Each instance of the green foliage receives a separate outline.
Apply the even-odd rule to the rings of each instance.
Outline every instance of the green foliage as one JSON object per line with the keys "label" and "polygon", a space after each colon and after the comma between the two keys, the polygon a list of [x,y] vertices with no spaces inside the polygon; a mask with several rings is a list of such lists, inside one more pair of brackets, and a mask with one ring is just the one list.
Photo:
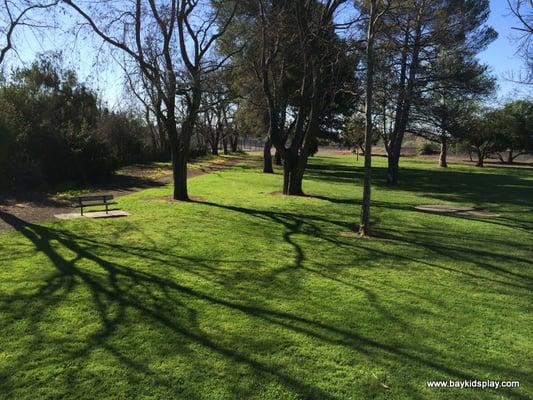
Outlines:
{"label": "green foliage", "polygon": [[438,153],[438,148],[434,143],[428,142],[424,142],[419,145],[417,150],[418,154],[423,155],[432,155]]}
{"label": "green foliage", "polygon": [[0,164],[1,186],[31,186],[42,183],[55,183],[66,180],[79,181],[93,181],[111,173],[121,164],[140,161],[147,152],[148,129],[138,119],[126,114],[109,113],[101,110],[96,94],[78,81],[74,71],[63,69],[61,56],[57,54],[47,54],[42,56],[29,67],[16,70],[0,89],[0,153],[2,157]]}
{"label": "green foliage", "polygon": [[[341,132],[339,140],[340,144],[346,147],[351,148],[359,148],[364,154],[365,132],[365,123],[364,116],[360,114],[355,114],[350,118],[348,119]],[[379,141],[379,133],[378,129],[374,129],[373,136],[373,146]]]}
{"label": "green foliage", "polygon": [[0,97],[0,188],[5,187],[12,183],[16,173],[16,169],[21,167],[21,161],[24,157],[24,151],[18,142],[18,137],[26,134],[27,130],[27,126],[14,106]]}
{"label": "green foliage", "polygon": [[493,115],[493,123],[492,128],[497,136],[497,141],[495,149],[500,154],[500,158],[503,160],[502,152],[507,152],[507,158],[506,162],[511,163],[520,155],[529,153],[533,153],[533,103],[529,101],[519,100],[507,104],[501,109],[495,111]]}
{"label": "green foliage", "polygon": [[[458,164],[444,172],[430,162],[404,159],[405,183],[400,190],[385,185],[385,159],[374,158],[374,226],[379,236],[372,240],[355,238],[353,225],[361,198],[362,168],[355,166],[353,157],[316,157],[311,162],[304,188],[314,196],[289,198],[269,194],[280,190],[280,174],[264,175],[252,164],[190,180],[191,191],[202,200],[191,202],[169,202],[172,187],[155,188],[119,198],[119,206],[133,215],[125,219],[58,221],[38,225],[26,223],[0,211],[0,220],[9,220],[19,231],[0,236],[0,375],[0,397],[8,399],[252,399],[381,399],[476,400],[525,399],[533,397],[529,352],[533,344],[530,328],[533,226],[533,174],[528,170],[509,168],[478,169]],[[426,380],[515,379],[522,383],[519,389],[427,389]],[[493,219],[425,213],[414,209],[413,205],[444,203],[482,207],[502,215]]]}

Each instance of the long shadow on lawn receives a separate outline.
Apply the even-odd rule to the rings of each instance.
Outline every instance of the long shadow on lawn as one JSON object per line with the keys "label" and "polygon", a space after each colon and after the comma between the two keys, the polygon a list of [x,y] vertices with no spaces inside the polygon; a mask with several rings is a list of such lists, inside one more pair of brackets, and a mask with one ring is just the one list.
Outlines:
{"label": "long shadow on lawn", "polygon": [[[512,261],[516,264],[529,265],[530,260],[525,258],[507,254],[503,254],[490,250],[493,245],[506,244],[504,240],[500,242],[494,239],[468,237],[464,238],[469,244],[468,248],[454,244],[449,243],[449,235],[442,233],[428,225],[425,230],[389,229],[387,233],[380,233],[381,238],[391,240],[393,244],[403,244],[424,250],[426,257],[407,256],[397,253],[383,252],[379,257],[387,256],[408,262],[424,263],[429,266],[445,269],[468,275],[472,277],[522,289],[531,289],[532,277],[527,275],[514,272],[500,267],[499,263]],[[341,220],[335,220],[322,217],[315,214],[304,214],[247,208],[235,206],[218,204],[202,201],[200,204],[249,215],[256,217],[271,220],[285,227],[283,238],[294,247],[295,255],[294,263],[288,263],[285,268],[276,270],[275,274],[283,273],[296,267],[301,267],[306,259],[302,246],[292,238],[297,234],[307,234],[340,247],[346,247],[348,251],[353,251],[353,247],[366,250],[371,253],[380,252],[375,247],[368,245],[363,241],[358,241],[356,245],[353,239],[344,240],[340,237],[324,233],[321,227],[326,224],[335,226],[340,230],[354,230],[354,225]],[[460,261],[464,263],[468,262],[491,274],[497,274],[507,280],[500,280],[477,274],[456,270],[426,261],[427,257],[427,250],[435,255]],[[413,211],[411,207],[397,206],[399,210]],[[430,242],[421,239],[429,236],[436,238]],[[388,207],[388,203],[382,203],[381,206]],[[321,196],[312,196],[317,198]]]}
{"label": "long shadow on lawn", "polygon": [[[511,175],[506,169],[505,173],[495,173],[493,168],[490,173],[483,171],[478,172],[452,169],[420,169],[401,167],[401,184],[393,187],[386,185],[386,167],[373,167],[374,178],[373,183],[383,189],[400,190],[422,193],[426,196],[445,201],[457,201],[466,202],[481,206],[487,203],[511,204],[533,208],[533,181],[522,178],[528,174],[520,170]],[[327,165],[319,163],[309,165],[306,174],[306,178],[331,182],[342,182],[349,183],[362,182],[363,176],[363,169],[355,166],[351,168],[346,165]]]}
{"label": "long shadow on lawn", "polygon": [[[356,332],[311,319],[305,316],[247,303],[247,298],[232,300],[186,286],[152,272],[144,272],[116,262],[110,262],[100,255],[110,250],[123,252],[124,256],[117,259],[126,259],[129,253],[148,260],[159,259],[163,253],[146,248],[141,249],[130,246],[120,246],[92,241],[68,231],[44,227],[26,222],[10,214],[0,211],[0,218],[15,228],[39,251],[45,254],[56,268],[55,273],[48,277],[41,288],[33,294],[16,293],[2,297],[1,311],[13,321],[28,320],[34,333],[33,342],[28,348],[38,348],[43,345],[54,345],[61,349],[55,360],[48,358],[37,360],[31,350],[3,371],[0,387],[7,392],[11,390],[9,376],[32,360],[34,366],[55,362],[60,363],[71,359],[88,358],[95,349],[105,349],[127,368],[146,375],[159,385],[169,385],[169,382],[113,343],[111,339],[121,326],[126,324],[125,317],[128,311],[133,310],[157,325],[167,329],[186,342],[196,344],[236,364],[246,366],[261,379],[273,379],[304,397],[311,399],[335,399],[334,395],[287,371],[285,366],[260,361],[256,355],[269,350],[258,337],[237,337],[239,346],[232,346],[225,337],[206,332],[199,326],[197,312],[193,305],[198,301],[209,305],[256,318],[268,324],[319,340],[329,345],[346,347],[347,351],[356,351],[375,360],[384,357],[421,365],[458,379],[477,379],[472,373],[449,366],[438,360],[436,350],[419,346],[415,349],[401,348],[361,335]],[[77,348],[69,351],[65,343],[51,338],[42,330],[40,317],[48,309],[58,305],[80,285],[90,290],[94,306],[97,310],[101,327]],[[286,213],[275,213],[202,203],[212,206],[222,207],[232,211],[249,213],[258,217],[272,219],[287,228],[286,241],[295,245],[296,258],[293,267],[302,266],[305,259],[302,249],[292,240],[292,235],[304,229],[311,229],[313,235],[322,235],[316,226],[310,225],[306,227],[300,218]],[[514,391],[500,391],[510,398],[523,399],[528,397]],[[75,255],[68,259],[58,252],[57,243]],[[92,262],[98,269],[83,268],[76,265],[82,260]],[[376,303],[376,296],[366,287],[365,294]],[[33,305],[29,313],[25,306],[20,307],[20,302]],[[214,260],[196,260],[208,264]],[[178,268],[183,265],[179,260],[175,264]]]}

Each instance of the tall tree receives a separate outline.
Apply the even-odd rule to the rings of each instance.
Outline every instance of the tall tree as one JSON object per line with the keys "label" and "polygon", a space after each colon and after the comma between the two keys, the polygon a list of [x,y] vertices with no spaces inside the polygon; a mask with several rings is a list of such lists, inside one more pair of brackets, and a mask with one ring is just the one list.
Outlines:
{"label": "tall tree", "polygon": [[[201,103],[203,79],[206,75],[220,67],[222,61],[212,57],[212,51],[217,41],[225,32],[233,16],[234,11],[227,14],[222,23],[218,11],[218,2],[191,0],[171,0],[160,2],[155,0],[124,2],[102,3],[80,0],[62,0],[66,5],[80,15],[90,28],[106,43],[123,51],[138,68],[143,76],[157,92],[157,96],[162,100],[161,107],[156,110],[168,137],[172,158],[174,185],[174,200],[188,200],[187,179],[187,164],[189,156],[191,139]],[[178,95],[185,105],[184,115],[180,118],[176,115]],[[239,1],[235,0],[233,10]]]}
{"label": "tall tree", "polygon": [[472,55],[456,54],[449,54],[444,50],[433,62],[429,63],[427,68],[432,80],[424,90],[419,92],[418,96],[414,99],[413,110],[408,129],[410,132],[440,144],[439,166],[447,168],[447,153],[450,142],[455,139],[450,131],[449,126],[454,124],[454,120],[459,119],[464,111],[462,106],[469,101],[482,101],[495,91],[495,79],[488,74],[488,66],[482,65]]}
{"label": "tall tree", "polygon": [[383,61],[379,67],[384,81],[379,84],[390,89],[384,112],[385,117],[383,123],[390,128],[383,131],[388,153],[388,162],[387,181],[391,184],[398,184],[399,163],[404,136],[408,128],[414,99],[432,82],[440,78],[431,74],[431,62],[437,58],[444,48],[450,54],[476,54],[487,46],[496,36],[494,29],[485,25],[490,10],[488,0],[408,0],[395,3],[391,10],[384,18],[384,27],[388,37],[379,43],[379,58]]}
{"label": "tall tree", "polygon": [[282,157],[284,174],[283,185],[283,193],[289,195],[303,195],[302,183],[309,156],[315,147],[317,138],[329,115],[334,114],[342,103],[341,96],[342,90],[353,83],[352,73],[354,61],[350,56],[349,47],[335,32],[334,15],[345,0],[333,0],[322,2],[314,0],[299,0],[289,2],[258,0],[259,10],[259,27],[261,40],[255,64],[255,71],[262,88],[269,115],[269,137],[273,145]]}
{"label": "tall tree", "polygon": [[378,25],[382,17],[390,9],[390,2],[382,2],[378,0],[372,0],[363,3],[363,7],[368,14],[366,40],[366,53],[365,51],[366,66],[365,114],[364,167],[363,197],[362,202],[360,224],[360,234],[366,236],[370,236],[370,216],[371,194],[372,162],[373,122],[374,114],[373,110],[374,72],[374,45],[376,34],[379,30]]}

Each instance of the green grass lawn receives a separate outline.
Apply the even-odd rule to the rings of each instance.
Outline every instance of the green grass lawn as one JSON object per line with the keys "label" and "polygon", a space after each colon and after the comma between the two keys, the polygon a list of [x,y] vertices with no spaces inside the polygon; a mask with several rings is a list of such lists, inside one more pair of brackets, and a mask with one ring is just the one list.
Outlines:
{"label": "green grass lawn", "polygon": [[[19,399],[527,399],[533,396],[532,274],[533,246],[533,171],[502,168],[479,169],[455,164],[445,171],[425,161],[403,160],[400,188],[384,186],[385,160],[377,157],[372,221],[378,239],[360,239],[352,233],[359,214],[363,163],[347,157],[314,157],[303,188],[314,197],[287,198],[271,194],[281,190],[281,175],[263,175],[253,162],[190,180],[190,192],[199,201],[188,203],[169,202],[170,187],[150,189],[120,198],[120,207],[133,215],[123,219],[57,221],[35,226],[0,211],[0,216],[19,230],[0,237],[0,398]],[[415,210],[413,205],[451,203],[478,206],[500,214],[497,218],[480,218],[430,214]],[[520,380],[519,389],[429,389],[426,380]]]}

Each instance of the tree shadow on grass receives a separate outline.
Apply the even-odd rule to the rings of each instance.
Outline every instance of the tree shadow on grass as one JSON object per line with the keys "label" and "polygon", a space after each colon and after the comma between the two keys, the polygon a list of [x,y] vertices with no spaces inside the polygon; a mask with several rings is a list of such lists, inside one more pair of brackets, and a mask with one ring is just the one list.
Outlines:
{"label": "tree shadow on grass", "polygon": [[[177,268],[183,268],[188,261],[209,269],[215,260],[198,258],[181,260],[173,255],[165,257],[165,252],[161,250],[109,243],[97,238],[85,238],[68,231],[50,228],[28,223],[10,214],[0,211],[0,218],[15,228],[37,250],[46,256],[56,270],[44,278],[38,290],[33,292],[18,291],[1,296],[0,311],[13,322],[24,321],[29,324],[32,337],[26,354],[4,364],[0,388],[7,393],[13,391],[19,383],[11,381],[10,375],[26,367],[30,361],[35,369],[54,363],[60,365],[73,360],[88,359],[98,350],[105,349],[134,377],[138,373],[143,374],[158,385],[170,387],[172,382],[112,339],[130,323],[127,317],[132,311],[142,317],[142,323],[170,333],[174,339],[184,343],[179,350],[199,368],[210,368],[200,360],[195,361],[194,347],[199,346],[232,364],[243,366],[254,375],[256,381],[272,380],[307,399],[334,399],[339,397],[329,391],[307,382],[305,368],[296,374],[286,365],[261,360],[260,354],[271,351],[259,335],[229,339],[225,333],[206,330],[199,321],[199,304],[247,318],[251,318],[276,330],[285,330],[330,346],[340,346],[386,365],[392,360],[415,364],[458,379],[476,379],[473,373],[446,364],[444,354],[418,343],[416,348],[399,347],[377,339],[367,337],[347,328],[310,318],[304,313],[294,313],[257,304],[249,292],[237,300],[228,298],[228,294],[216,294],[185,285],[171,279],[162,271],[132,267],[124,264],[133,257],[147,263],[171,263]],[[76,346],[69,346],[69,337],[61,338],[44,330],[41,318],[50,308],[57,308],[81,287],[89,291],[91,302],[98,316],[99,328]],[[283,238],[295,246],[295,260],[291,269],[310,270],[304,265],[305,257],[302,249],[292,237],[298,232],[321,236],[333,242],[337,240],[321,232],[320,223],[333,223],[342,227],[347,227],[341,220],[335,222],[316,216],[313,223],[305,222],[306,215],[295,216],[289,213],[274,213],[237,207],[216,205],[202,202],[198,204],[220,207],[233,212],[243,212],[258,218],[267,218],[285,227],[287,231]],[[363,291],[378,312],[409,330],[409,325],[382,307],[376,294],[366,287],[351,282],[352,289]],[[54,346],[59,350],[53,356],[39,359],[33,350],[42,346]],[[510,398],[525,399],[526,395],[510,390],[500,391]],[[340,279],[315,267],[313,273],[328,279]],[[76,379],[70,379],[70,393],[76,393]],[[338,245],[353,246],[339,240]],[[380,255],[368,246],[369,253]],[[243,392],[235,392],[233,396],[242,396]]]}
{"label": "tree shadow on grass", "polygon": [[[522,171],[514,171],[517,173],[494,172],[492,169],[489,173],[484,170],[478,172],[452,169],[427,169],[401,168],[401,180],[398,186],[390,186],[386,184],[386,167],[373,167],[373,184],[383,189],[409,191],[423,194],[427,197],[432,197],[438,200],[466,202],[483,206],[488,203],[507,204],[529,207],[533,207],[533,182],[529,179],[523,179],[532,175]],[[362,183],[364,170],[360,166],[334,165],[318,164],[309,164],[306,174],[306,179],[343,183]]]}

